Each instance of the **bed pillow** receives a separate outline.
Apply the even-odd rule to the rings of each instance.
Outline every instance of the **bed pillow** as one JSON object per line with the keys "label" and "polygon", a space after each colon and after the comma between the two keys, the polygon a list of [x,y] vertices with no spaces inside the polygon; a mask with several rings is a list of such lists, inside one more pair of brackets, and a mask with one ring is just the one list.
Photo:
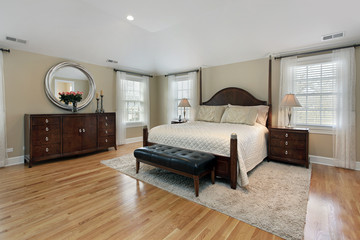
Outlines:
{"label": "bed pillow", "polygon": [[250,125],[254,125],[256,121],[258,113],[256,108],[240,107],[240,106],[238,107],[230,107],[226,108],[221,120],[222,123],[233,123]]}
{"label": "bed pillow", "polygon": [[219,123],[221,120],[221,118],[225,110],[225,106],[210,106],[202,105],[198,107],[197,111],[197,115],[196,120],[199,121],[215,122]]}
{"label": "bed pillow", "polygon": [[268,116],[269,106],[265,105],[247,106],[241,106],[229,105],[231,104],[227,105],[232,108],[239,108],[237,107],[244,108],[253,108],[257,109],[258,116],[257,117],[256,122],[263,125],[264,126],[266,126]]}

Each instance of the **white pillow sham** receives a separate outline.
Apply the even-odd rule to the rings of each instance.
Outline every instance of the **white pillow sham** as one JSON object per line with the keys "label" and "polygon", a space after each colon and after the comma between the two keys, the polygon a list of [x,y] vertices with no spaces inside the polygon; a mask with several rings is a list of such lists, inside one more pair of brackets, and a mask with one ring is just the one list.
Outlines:
{"label": "white pillow sham", "polygon": [[256,121],[258,113],[256,108],[240,107],[241,106],[238,107],[230,107],[226,108],[221,119],[222,124],[223,123],[232,123],[239,124],[254,125]]}
{"label": "white pillow sham", "polygon": [[237,107],[244,108],[254,108],[256,109],[258,114],[257,117],[256,122],[263,125],[264,126],[266,126],[268,116],[269,106],[265,105],[247,106],[242,106],[230,105],[229,103],[228,107],[235,108],[239,108]]}
{"label": "white pillow sham", "polygon": [[210,106],[202,105],[198,107],[197,111],[196,120],[199,121],[215,122],[219,123],[221,120],[221,118],[225,110],[225,106]]}

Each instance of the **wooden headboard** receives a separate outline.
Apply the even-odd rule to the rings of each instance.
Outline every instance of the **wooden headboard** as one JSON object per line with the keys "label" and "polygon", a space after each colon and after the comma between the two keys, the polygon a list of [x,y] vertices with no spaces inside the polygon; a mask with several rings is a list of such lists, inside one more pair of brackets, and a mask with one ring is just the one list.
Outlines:
{"label": "wooden headboard", "polygon": [[231,87],[220,90],[216,93],[211,99],[207,101],[202,103],[202,105],[225,105],[229,104],[236,105],[248,106],[263,105],[267,105],[267,102],[265,101],[260,100],[256,98],[251,94],[245,90],[240,88]]}
{"label": "wooden headboard", "polygon": [[271,104],[267,104],[267,101],[263,101],[256,98],[251,94],[245,90],[240,88],[230,87],[221,90],[214,94],[214,96],[210,98],[210,100],[201,103],[201,105],[208,105],[212,106],[225,105],[231,104],[232,105],[251,106],[262,105],[268,105],[269,107],[268,117],[266,125],[269,128],[271,125],[271,117],[272,113],[271,108]]}

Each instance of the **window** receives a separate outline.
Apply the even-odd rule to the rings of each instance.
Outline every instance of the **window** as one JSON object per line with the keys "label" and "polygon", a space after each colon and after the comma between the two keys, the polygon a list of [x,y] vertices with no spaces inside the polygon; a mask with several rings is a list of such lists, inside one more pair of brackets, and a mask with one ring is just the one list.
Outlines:
{"label": "window", "polygon": [[294,92],[302,106],[299,108],[294,108],[295,116],[295,124],[297,125],[321,127],[333,127],[335,124],[335,115],[336,111],[335,107],[336,101],[336,62],[327,61],[325,62],[315,63],[296,66],[294,70],[293,86]]}
{"label": "window", "polygon": [[146,101],[148,93],[148,88],[147,90],[146,84],[143,77],[134,76],[130,75],[126,75],[126,79],[123,80],[124,88],[124,99],[125,107],[126,111],[125,116],[126,125],[131,127],[140,126],[144,125],[146,117],[146,108],[147,104]]}
{"label": "window", "polygon": [[[183,118],[184,108],[182,107],[178,107],[179,104],[182,98],[187,98],[190,103],[191,99],[191,96],[190,98],[191,93],[191,89],[190,87],[191,85],[189,77],[187,75],[185,76],[175,77],[176,98],[175,101],[176,101],[175,108],[175,112],[177,112],[177,116],[181,115]],[[186,118],[190,119],[190,110],[189,108],[185,108],[185,110]]]}
{"label": "window", "polygon": [[195,71],[186,74],[180,75],[176,75],[178,76],[172,75],[168,76],[168,115],[167,113],[168,121],[170,122],[175,119],[177,119],[181,114],[181,118],[185,117],[184,116],[184,107],[178,107],[180,102],[183,98],[187,98],[189,102],[191,107],[186,107],[185,109],[186,119],[191,121],[194,117],[194,113],[190,112],[192,108],[197,106],[198,102],[197,83],[197,72]]}

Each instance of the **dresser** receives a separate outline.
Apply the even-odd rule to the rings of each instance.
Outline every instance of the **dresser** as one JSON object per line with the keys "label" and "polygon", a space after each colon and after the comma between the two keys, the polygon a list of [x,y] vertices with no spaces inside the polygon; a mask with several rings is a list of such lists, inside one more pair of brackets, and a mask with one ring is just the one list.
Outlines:
{"label": "dresser", "polygon": [[273,127],[269,129],[269,153],[268,159],[272,160],[302,165],[308,168],[309,166],[309,159],[308,155],[309,143],[309,130],[306,128],[291,128]]}
{"label": "dresser", "polygon": [[113,147],[117,150],[116,141],[116,122],[115,113],[107,113],[95,114],[25,114],[24,120],[25,124],[25,161],[29,162],[31,168],[34,162],[48,160],[62,157],[66,157],[103,150]]}

